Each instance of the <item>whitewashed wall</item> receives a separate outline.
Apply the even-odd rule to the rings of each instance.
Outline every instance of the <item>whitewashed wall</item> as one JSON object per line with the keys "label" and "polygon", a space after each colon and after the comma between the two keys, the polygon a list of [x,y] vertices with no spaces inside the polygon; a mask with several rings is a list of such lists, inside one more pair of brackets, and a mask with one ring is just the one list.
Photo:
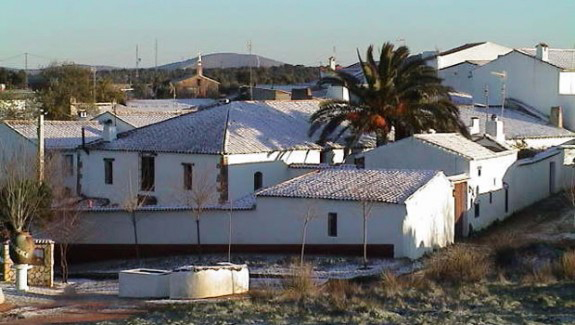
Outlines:
{"label": "whitewashed wall", "polygon": [[[100,197],[110,199],[112,204],[121,204],[126,201],[128,197],[140,194],[154,195],[158,200],[158,205],[180,205],[185,203],[186,192],[183,187],[183,179],[184,175],[182,163],[193,163],[194,181],[209,179],[215,184],[219,170],[217,166],[220,162],[220,155],[195,155],[164,153],[159,153],[155,158],[155,190],[151,192],[140,191],[140,154],[136,152],[114,151],[104,151],[92,150],[87,154],[83,152],[81,158],[83,164],[81,186],[83,194],[89,197]],[[104,161],[105,157],[114,159],[113,168],[113,184],[105,184],[105,176]],[[214,202],[217,202],[217,195],[214,195]]]}
{"label": "whitewashed wall", "polygon": [[[349,201],[314,200],[283,198],[259,198],[256,210],[232,212],[233,233],[232,237],[235,244],[258,244],[265,245],[300,244],[303,226],[303,219],[308,208],[312,208],[317,216],[309,223],[306,243],[311,244],[362,244],[363,235],[362,207],[360,202]],[[138,237],[142,244],[191,244],[196,242],[195,222],[191,211],[158,211],[154,212],[137,212]],[[83,215],[86,229],[89,229],[89,235],[79,240],[78,243],[101,244],[133,244],[133,230],[129,214],[122,212],[90,212]],[[401,256],[403,239],[402,226],[406,211],[404,205],[375,204],[368,222],[368,244],[396,244],[395,250]],[[206,244],[226,244],[228,240],[229,211],[206,211],[201,220],[201,241]],[[338,237],[328,237],[327,216],[331,212],[338,213]]]}
{"label": "whitewashed wall", "polygon": [[473,95],[476,100],[483,97],[484,88],[487,83],[489,90],[490,104],[495,105],[501,105],[501,79],[491,74],[491,72],[507,71],[506,87],[506,97],[518,99],[537,109],[545,115],[549,115],[552,106],[562,106],[565,126],[571,129],[575,128],[575,95],[559,95],[559,77],[560,69],[554,66],[527,55],[514,52],[473,70]]}
{"label": "whitewashed wall", "polygon": [[560,86],[559,87],[559,93],[563,95],[575,95],[575,72],[560,72],[559,79]]}
{"label": "whitewashed wall", "polygon": [[466,62],[461,63],[438,71],[438,76],[443,79],[442,84],[450,87],[459,92],[471,94],[473,90],[473,81],[471,71],[475,69],[478,65]]}
{"label": "whitewashed wall", "polygon": [[429,170],[441,170],[448,176],[465,173],[469,173],[469,163],[464,157],[450,153],[428,144],[422,142],[413,138],[406,138],[384,146],[378,147],[363,154],[365,158],[365,168],[370,169],[387,168]]}
{"label": "whitewashed wall", "polygon": [[454,242],[454,202],[452,196],[453,189],[448,179],[443,175],[438,175],[412,195],[406,202],[407,215],[403,227],[404,240],[403,249],[403,255],[412,258],[417,258],[421,256],[425,253],[435,248],[444,247]]}

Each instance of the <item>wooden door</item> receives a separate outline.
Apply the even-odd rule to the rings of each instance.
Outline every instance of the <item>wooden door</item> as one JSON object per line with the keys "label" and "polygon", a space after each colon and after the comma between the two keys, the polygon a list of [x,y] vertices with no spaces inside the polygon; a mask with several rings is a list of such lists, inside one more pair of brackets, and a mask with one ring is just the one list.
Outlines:
{"label": "wooden door", "polygon": [[454,187],[454,217],[455,227],[454,232],[456,240],[463,237],[464,231],[464,215],[466,211],[466,207],[467,201],[466,197],[467,189],[467,182],[463,182],[459,183],[456,183]]}

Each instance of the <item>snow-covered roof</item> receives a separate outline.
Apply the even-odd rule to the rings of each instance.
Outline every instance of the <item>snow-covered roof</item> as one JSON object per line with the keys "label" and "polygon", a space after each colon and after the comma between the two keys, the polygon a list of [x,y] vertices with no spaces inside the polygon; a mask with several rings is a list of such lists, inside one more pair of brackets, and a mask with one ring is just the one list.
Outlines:
{"label": "snow-covered roof", "polygon": [[[101,138],[103,126],[96,121],[51,121],[49,120],[44,122],[44,127],[45,147],[48,149],[73,149],[82,144],[82,128],[85,128],[85,142],[94,141]],[[5,124],[23,136],[32,141],[37,141],[37,122],[33,120],[6,120]]]}
{"label": "snow-covered roof", "polygon": [[311,172],[257,192],[256,197],[278,197],[324,199],[333,200],[366,201],[399,204],[404,203],[414,192],[427,183],[435,176],[442,172],[422,170],[368,169],[326,169],[315,172]]}
{"label": "snow-covered roof", "polygon": [[[204,210],[251,210],[255,209],[256,200],[254,194],[248,194],[236,200],[230,205],[230,203],[214,204],[209,204],[203,207]],[[180,205],[152,205],[142,206],[137,209],[139,211],[186,211],[193,210],[194,206],[178,204]],[[81,208],[81,211],[86,212],[118,212],[125,211],[125,208],[118,206],[95,206],[93,207],[87,207]]]}
{"label": "snow-covered roof", "polygon": [[472,160],[477,160],[493,158],[514,153],[514,151],[506,150],[496,152],[480,144],[470,140],[457,133],[435,133],[433,134],[417,134],[413,136],[416,139],[439,147],[443,149],[465,157]]}
{"label": "snow-covered roof", "polygon": [[[548,62],[562,69],[566,69],[570,70],[575,69],[575,49],[556,49],[548,48]],[[536,57],[536,48],[523,48],[519,50],[531,56]]]}
{"label": "snow-covered roof", "polygon": [[102,115],[107,114],[112,118],[116,117],[121,120],[137,128],[151,124],[157,123],[174,117],[182,114],[182,111],[172,111],[152,112],[144,111],[126,112],[126,111],[114,113],[107,111],[91,119],[96,120],[100,118]]}
{"label": "snow-covered roof", "polygon": [[[208,154],[237,154],[266,152],[288,150],[297,150],[322,149],[313,139],[308,137],[309,119],[312,113],[319,109],[320,100],[302,100],[300,101],[257,101],[235,102],[192,113],[184,114],[168,120],[119,134],[118,139],[111,142],[97,141],[88,148],[104,150],[147,151]],[[373,139],[369,138],[365,146],[372,146]],[[336,144],[328,144],[336,147],[340,146]]]}
{"label": "snow-covered roof", "polygon": [[459,110],[461,119],[465,124],[470,125],[472,117],[480,117],[480,132],[485,133],[485,122],[487,117],[495,114],[503,123],[504,132],[506,139],[511,140],[518,139],[541,138],[575,137],[575,133],[565,129],[556,127],[548,124],[548,122],[539,118],[526,114],[514,109],[505,109],[502,117],[500,116],[501,112],[501,108],[486,108],[461,106]]}
{"label": "snow-covered roof", "polygon": [[332,169],[336,168],[343,169],[357,169],[357,166],[353,164],[343,164],[333,165],[325,163],[316,164],[306,163],[293,163],[288,165],[289,168],[298,169]]}

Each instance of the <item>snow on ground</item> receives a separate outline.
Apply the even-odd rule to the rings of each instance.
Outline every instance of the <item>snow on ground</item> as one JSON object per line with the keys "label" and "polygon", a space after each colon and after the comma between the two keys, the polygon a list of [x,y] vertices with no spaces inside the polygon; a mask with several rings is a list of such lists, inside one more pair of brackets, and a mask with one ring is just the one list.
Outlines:
{"label": "snow on ground", "polygon": [[[403,259],[388,259],[378,258],[368,259],[368,268],[363,268],[362,258],[352,257],[308,255],[304,260],[314,266],[314,277],[324,279],[348,279],[359,277],[378,275],[387,270],[400,274],[408,273],[419,269],[422,265]],[[188,255],[142,259],[140,263],[136,260],[118,260],[77,265],[71,266],[71,275],[92,275],[96,274],[113,275],[123,270],[139,268],[170,270],[187,265],[209,265],[228,260],[227,256],[222,254]],[[288,276],[293,273],[293,266],[298,264],[299,260],[297,256],[274,255],[247,254],[232,256],[231,263],[247,264],[251,277],[281,277]]]}

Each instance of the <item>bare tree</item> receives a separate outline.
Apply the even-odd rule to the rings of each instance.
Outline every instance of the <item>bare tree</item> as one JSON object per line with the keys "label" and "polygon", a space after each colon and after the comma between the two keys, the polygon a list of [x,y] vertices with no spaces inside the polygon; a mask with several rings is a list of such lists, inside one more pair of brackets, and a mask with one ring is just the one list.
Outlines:
{"label": "bare tree", "polygon": [[186,205],[191,207],[196,226],[197,244],[198,251],[201,252],[200,220],[208,205],[215,202],[217,198],[217,186],[215,181],[210,178],[210,174],[207,170],[203,169],[198,171],[193,171],[193,179],[189,187],[182,192],[183,200]]}
{"label": "bare tree", "polygon": [[38,166],[34,155],[23,148],[14,148],[14,150],[5,150],[0,147],[2,160],[0,163],[0,218],[5,227],[9,229],[12,233],[17,233],[28,230],[36,217],[46,216],[50,206],[51,197],[50,188],[43,182],[37,179],[36,173]]}
{"label": "bare tree", "polygon": [[306,244],[307,229],[310,221],[317,218],[318,216],[315,206],[312,200],[307,203],[305,213],[303,216],[302,239],[301,249],[300,256],[300,264],[302,267],[304,262],[305,242]]}
{"label": "bare tree", "polygon": [[127,212],[130,216],[133,230],[136,257],[138,264],[142,264],[141,263],[138,234],[137,223],[137,211],[144,205],[144,201],[138,198],[137,194],[134,194],[132,187],[132,179],[130,173],[129,178],[129,182],[128,197],[123,201],[121,205],[123,210]]}
{"label": "bare tree", "polygon": [[367,256],[367,223],[369,218],[371,214],[371,211],[373,207],[373,202],[370,202],[363,200],[361,202],[362,211],[363,227],[363,268],[367,268],[368,261]]}

